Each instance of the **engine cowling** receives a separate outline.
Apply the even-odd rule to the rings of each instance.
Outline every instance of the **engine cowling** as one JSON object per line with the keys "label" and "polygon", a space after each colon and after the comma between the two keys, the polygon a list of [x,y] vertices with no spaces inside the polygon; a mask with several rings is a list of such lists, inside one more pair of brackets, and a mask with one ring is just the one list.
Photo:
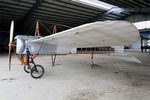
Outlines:
{"label": "engine cowling", "polygon": [[18,54],[22,54],[24,52],[26,45],[24,40],[23,39],[19,39],[19,37],[16,41],[16,53]]}

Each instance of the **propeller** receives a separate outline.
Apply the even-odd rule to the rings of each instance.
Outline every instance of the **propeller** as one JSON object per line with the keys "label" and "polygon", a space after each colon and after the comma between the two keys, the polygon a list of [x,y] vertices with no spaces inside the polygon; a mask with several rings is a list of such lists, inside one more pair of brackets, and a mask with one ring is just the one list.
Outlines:
{"label": "propeller", "polygon": [[13,37],[14,25],[14,21],[12,21],[11,24],[10,28],[10,32],[9,45],[9,72],[11,69],[11,56],[13,44]]}

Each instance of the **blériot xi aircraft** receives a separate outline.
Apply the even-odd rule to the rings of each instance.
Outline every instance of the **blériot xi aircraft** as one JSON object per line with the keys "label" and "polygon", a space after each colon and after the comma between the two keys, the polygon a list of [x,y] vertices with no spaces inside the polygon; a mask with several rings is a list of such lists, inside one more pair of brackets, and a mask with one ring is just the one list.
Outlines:
{"label": "bl\u00e9riot xi aircraft", "polygon": [[[43,37],[36,36],[22,35],[18,35],[14,38],[15,42],[13,42],[14,21],[12,21],[11,24],[10,32],[9,51],[9,70],[11,67],[11,52],[13,47],[15,48],[15,52],[16,56],[23,65],[26,72],[31,73],[32,78],[38,78],[42,77],[44,73],[44,69],[41,65],[35,64],[34,59],[37,55],[38,54],[50,54],[52,59],[52,65],[54,66],[55,61],[57,53],[58,54],[69,54],[72,47],[73,48],[81,48],[88,47],[88,48],[92,47],[113,46],[119,46],[128,45],[133,42],[137,41],[138,37],[139,37],[139,33],[137,29],[132,23],[125,21],[99,21],[91,23],[89,23],[73,28],[64,31],[58,32],[58,33]],[[92,63],[91,66],[93,66],[93,58],[94,50],[92,50],[91,55],[91,59]],[[36,28],[38,29],[38,22]]]}

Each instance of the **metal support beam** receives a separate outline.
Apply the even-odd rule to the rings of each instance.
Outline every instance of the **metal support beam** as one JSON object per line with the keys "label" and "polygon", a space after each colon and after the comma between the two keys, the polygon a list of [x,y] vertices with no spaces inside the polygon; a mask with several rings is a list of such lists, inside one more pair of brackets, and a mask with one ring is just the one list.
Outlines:
{"label": "metal support beam", "polygon": [[107,14],[107,17],[110,17],[118,19],[121,17],[116,15],[111,14]]}
{"label": "metal support beam", "polygon": [[28,17],[33,13],[33,11],[39,7],[43,0],[37,0],[35,4],[33,6],[27,13],[22,20],[22,22],[25,22]]}
{"label": "metal support beam", "polygon": [[36,2],[33,6],[26,14],[21,21],[21,23],[16,26],[20,27],[21,30],[22,28],[24,23],[31,15],[40,5],[44,0],[36,0]]}

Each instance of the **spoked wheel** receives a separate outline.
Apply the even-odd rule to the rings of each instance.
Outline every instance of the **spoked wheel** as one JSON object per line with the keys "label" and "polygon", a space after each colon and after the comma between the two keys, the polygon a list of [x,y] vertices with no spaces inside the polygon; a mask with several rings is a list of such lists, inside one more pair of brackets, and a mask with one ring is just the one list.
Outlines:
{"label": "spoked wheel", "polygon": [[34,65],[36,66],[32,68],[31,71],[31,76],[34,78],[39,78],[43,76],[44,72],[44,68],[40,65]]}
{"label": "spoked wheel", "polygon": [[34,64],[32,63],[30,63],[29,67],[28,65],[24,65],[24,70],[26,73],[30,73],[32,68],[34,67]]}
{"label": "spoked wheel", "polygon": [[27,65],[24,65],[24,70],[26,73],[30,73],[31,71],[31,67]]}

